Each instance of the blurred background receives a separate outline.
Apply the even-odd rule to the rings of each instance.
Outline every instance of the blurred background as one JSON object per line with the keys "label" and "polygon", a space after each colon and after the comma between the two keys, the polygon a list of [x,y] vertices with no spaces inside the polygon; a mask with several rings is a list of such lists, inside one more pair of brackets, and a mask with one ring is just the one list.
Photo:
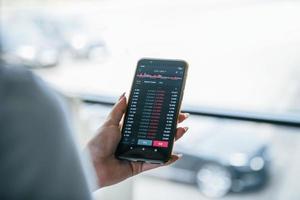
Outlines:
{"label": "blurred background", "polygon": [[[176,144],[174,150],[184,155],[182,160],[171,166],[151,171],[116,185],[94,192],[95,199],[131,199],[135,200],[166,199],[209,199],[213,198],[230,200],[259,199],[300,199],[299,187],[300,171],[300,55],[300,1],[292,0],[116,0],[1,0],[0,59],[9,63],[20,64],[31,70],[68,98],[72,110],[79,143],[83,146],[93,135],[109,111],[112,104],[123,91],[129,91],[137,60],[143,57],[183,59],[189,62],[190,66],[182,108],[194,113],[185,124],[190,127],[188,134]],[[276,125],[266,122],[262,123],[204,116],[199,115],[198,110],[210,112],[232,113],[243,116],[277,118],[286,121],[299,121],[298,125],[288,126]]]}

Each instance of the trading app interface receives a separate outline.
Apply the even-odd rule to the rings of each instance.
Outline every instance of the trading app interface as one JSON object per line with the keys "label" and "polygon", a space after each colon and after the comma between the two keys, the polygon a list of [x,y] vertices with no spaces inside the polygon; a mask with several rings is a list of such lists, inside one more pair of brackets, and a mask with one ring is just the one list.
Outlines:
{"label": "trading app interface", "polygon": [[152,149],[156,151],[163,148],[168,148],[174,133],[176,126],[176,115],[179,104],[184,75],[184,66],[177,64],[176,66],[174,63],[157,64],[153,63],[139,64],[135,76],[128,108],[127,114],[122,132],[123,132],[123,135],[121,143],[129,145],[131,150],[132,148],[137,146],[144,147],[141,149]]}

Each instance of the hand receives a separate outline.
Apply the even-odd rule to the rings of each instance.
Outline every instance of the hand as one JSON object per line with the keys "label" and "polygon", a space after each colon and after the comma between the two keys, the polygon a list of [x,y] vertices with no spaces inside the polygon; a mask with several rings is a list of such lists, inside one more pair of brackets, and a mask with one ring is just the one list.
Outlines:
{"label": "hand", "polygon": [[[96,136],[89,142],[87,147],[91,155],[91,158],[97,174],[98,182],[99,187],[102,187],[114,184],[147,170],[153,169],[161,166],[165,166],[175,162],[176,160],[180,159],[181,155],[177,155],[173,154],[168,162],[164,164],[151,164],[143,162],[133,162],[124,160],[120,160],[116,158],[114,154],[121,137],[120,126],[121,128],[120,122],[122,118],[127,106],[126,99],[125,95],[123,94],[113,108],[107,119],[104,124],[100,127]],[[178,127],[175,136],[175,140],[180,139],[189,128]],[[178,120],[179,123],[185,120],[188,116],[188,114],[180,113]]]}

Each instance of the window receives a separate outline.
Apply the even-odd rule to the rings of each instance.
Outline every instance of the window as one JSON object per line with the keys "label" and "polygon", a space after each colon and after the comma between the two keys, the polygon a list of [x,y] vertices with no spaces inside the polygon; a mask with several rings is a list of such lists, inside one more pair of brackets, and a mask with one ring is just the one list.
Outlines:
{"label": "window", "polygon": [[[227,0],[223,1],[195,0],[125,0],[25,1],[19,0],[12,1],[4,0],[2,4],[2,23],[5,31],[5,23],[12,21],[17,22],[13,28],[22,31],[24,26],[44,37],[37,44],[19,40],[19,48],[3,48],[2,57],[6,59],[11,57],[33,69],[35,73],[66,94],[87,95],[94,95],[113,100],[124,91],[129,90],[137,60],[143,57],[184,59],[190,64],[190,68],[183,107],[195,112],[187,123],[190,127],[189,134],[178,143],[175,150],[184,153],[184,160],[177,165],[147,173],[122,184],[99,192],[95,196],[115,195],[113,191],[124,187],[131,191],[127,199],[184,199],[203,199],[207,196],[221,196],[225,199],[299,199],[298,185],[294,177],[299,176],[299,162],[297,156],[300,152],[299,146],[300,140],[299,128],[252,122],[216,118],[197,115],[196,109],[220,112],[240,114],[266,113],[270,116],[278,116],[282,119],[300,119],[300,60],[299,56],[300,44],[300,3],[296,1],[249,1]],[[82,103],[77,114],[84,132],[79,136],[84,140],[90,137],[86,132],[92,133],[109,110],[109,106],[100,104]]]}

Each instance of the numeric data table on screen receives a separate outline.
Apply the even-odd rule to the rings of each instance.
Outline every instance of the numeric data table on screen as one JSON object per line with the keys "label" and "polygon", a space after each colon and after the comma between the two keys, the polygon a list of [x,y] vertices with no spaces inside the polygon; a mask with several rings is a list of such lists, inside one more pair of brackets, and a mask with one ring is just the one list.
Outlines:
{"label": "numeric data table on screen", "polygon": [[164,148],[168,147],[170,140],[175,128],[174,125],[174,120],[176,120],[176,112],[180,96],[180,91],[182,86],[183,70],[181,67],[151,66],[142,66],[138,66],[134,81],[134,82],[128,107],[129,107],[123,132],[122,142],[133,145],[139,145],[147,147],[153,147]]}

